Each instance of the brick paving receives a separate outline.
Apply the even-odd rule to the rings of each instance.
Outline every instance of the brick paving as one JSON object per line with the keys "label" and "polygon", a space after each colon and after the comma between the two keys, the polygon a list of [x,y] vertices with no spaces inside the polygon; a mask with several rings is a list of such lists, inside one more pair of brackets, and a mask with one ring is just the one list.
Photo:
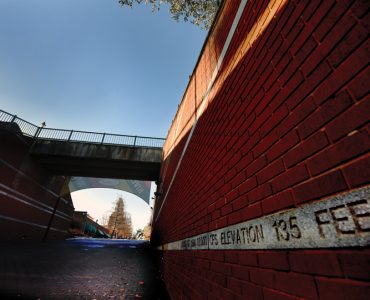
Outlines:
{"label": "brick paving", "polygon": [[111,241],[104,242],[89,240],[72,240],[72,241],[41,243],[0,243],[0,299],[7,299],[149,299],[169,299],[154,263],[150,248],[142,244],[138,245],[115,243]]}

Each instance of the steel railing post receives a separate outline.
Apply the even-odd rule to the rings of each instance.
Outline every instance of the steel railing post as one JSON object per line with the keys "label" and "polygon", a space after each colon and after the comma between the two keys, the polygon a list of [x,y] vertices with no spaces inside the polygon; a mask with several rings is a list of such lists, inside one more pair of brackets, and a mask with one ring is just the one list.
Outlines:
{"label": "steel railing post", "polygon": [[71,137],[73,133],[73,131],[72,129],[70,133],[67,141],[70,141]]}

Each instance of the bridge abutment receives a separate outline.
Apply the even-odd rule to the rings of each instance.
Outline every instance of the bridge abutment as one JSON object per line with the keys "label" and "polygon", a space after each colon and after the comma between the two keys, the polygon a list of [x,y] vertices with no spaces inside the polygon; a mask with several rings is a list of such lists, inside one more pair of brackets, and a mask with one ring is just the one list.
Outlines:
{"label": "bridge abutment", "polygon": [[58,203],[55,214],[50,225],[50,229],[47,235],[47,240],[58,240],[65,239],[68,235],[67,231],[69,227],[72,214],[74,210],[70,195],[63,196],[58,200],[59,194],[64,183],[64,177],[53,175],[31,157],[29,153],[33,140],[24,136],[19,132],[12,130],[4,129],[0,129],[0,138],[1,142],[0,151],[0,165],[1,169],[0,174],[0,197],[1,201],[0,218],[0,233],[2,241],[10,240],[14,241],[21,240],[43,241],[56,204]]}

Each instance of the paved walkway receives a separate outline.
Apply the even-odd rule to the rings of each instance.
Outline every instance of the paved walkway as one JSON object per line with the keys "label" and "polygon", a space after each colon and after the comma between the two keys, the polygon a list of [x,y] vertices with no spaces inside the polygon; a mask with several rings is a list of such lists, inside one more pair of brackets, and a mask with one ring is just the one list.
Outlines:
{"label": "paved walkway", "polygon": [[0,243],[0,299],[144,299],[167,299],[163,286],[153,262],[148,245],[138,242],[133,242],[109,240],[75,239],[62,242],[50,242],[45,244],[15,243]]}

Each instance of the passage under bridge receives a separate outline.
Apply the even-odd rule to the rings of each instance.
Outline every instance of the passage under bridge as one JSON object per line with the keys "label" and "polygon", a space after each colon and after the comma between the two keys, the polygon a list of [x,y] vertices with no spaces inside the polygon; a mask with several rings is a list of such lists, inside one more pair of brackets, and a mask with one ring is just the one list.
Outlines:
{"label": "passage under bridge", "polygon": [[73,176],[92,177],[114,178],[155,181],[159,178],[160,167],[162,158],[162,147],[165,140],[161,138],[146,137],[103,133],[80,131],[38,127],[24,120],[0,110],[0,115],[1,127],[11,129],[20,133],[31,141],[32,145],[30,149],[30,154],[48,170],[54,174]]}

